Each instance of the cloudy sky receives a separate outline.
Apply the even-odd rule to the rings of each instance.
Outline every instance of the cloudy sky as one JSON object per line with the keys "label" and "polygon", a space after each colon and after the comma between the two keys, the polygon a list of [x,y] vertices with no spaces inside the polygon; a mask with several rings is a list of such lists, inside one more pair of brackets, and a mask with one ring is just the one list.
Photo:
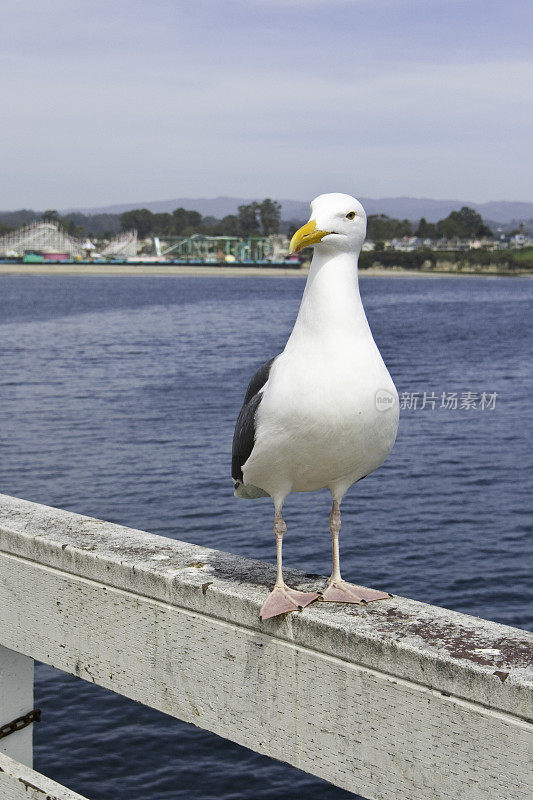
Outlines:
{"label": "cloudy sky", "polygon": [[344,191],[370,197],[406,195],[469,200],[533,200],[531,164],[532,120],[531,3],[520,0],[305,0],[245,0],[4,0],[2,7],[2,120],[0,131],[2,151],[1,209],[90,206],[178,197],[251,196],[306,199],[325,191]]}

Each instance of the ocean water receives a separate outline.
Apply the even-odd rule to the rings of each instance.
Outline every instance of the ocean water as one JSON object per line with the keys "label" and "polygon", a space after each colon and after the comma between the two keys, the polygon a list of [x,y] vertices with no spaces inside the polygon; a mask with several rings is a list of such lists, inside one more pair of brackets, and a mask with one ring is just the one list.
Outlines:
{"label": "ocean water", "polygon": [[[247,502],[233,498],[229,467],[233,427],[248,379],[256,367],[282,349],[296,315],[305,280],[297,277],[4,277],[0,281],[0,492],[209,546],[274,561],[271,504],[267,501]],[[531,326],[533,281],[519,278],[378,278],[361,276],[361,290],[373,333],[403,399],[398,442],[385,465],[350,491],[344,500],[341,557],[345,577],[367,585],[519,627],[532,626],[530,500],[533,448],[531,428]],[[92,800],[190,800],[279,800],[339,800],[353,796],[312,777],[40,664],[36,673],[36,702],[43,710],[43,722],[35,727],[35,767]],[[308,572],[330,574],[329,493],[291,495],[286,506],[285,562]]]}

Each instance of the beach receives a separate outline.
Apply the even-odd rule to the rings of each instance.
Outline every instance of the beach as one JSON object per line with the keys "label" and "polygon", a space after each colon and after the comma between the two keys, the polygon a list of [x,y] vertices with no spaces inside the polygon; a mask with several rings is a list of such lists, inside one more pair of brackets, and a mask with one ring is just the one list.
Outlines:
{"label": "beach", "polygon": [[[173,265],[99,264],[83,264],[79,265],[66,263],[48,264],[17,263],[11,264],[0,264],[0,275],[57,276],[75,275],[84,276],[168,276],[243,277],[247,276],[280,277],[306,277],[309,271],[307,265],[300,269],[275,267],[271,268],[249,266],[239,267],[231,266]],[[529,277],[533,274],[530,270],[502,271],[491,269],[484,271],[463,271],[447,269],[437,270],[411,270],[398,267],[371,267],[358,272],[362,276],[385,277],[431,277],[454,276],[480,276]]]}

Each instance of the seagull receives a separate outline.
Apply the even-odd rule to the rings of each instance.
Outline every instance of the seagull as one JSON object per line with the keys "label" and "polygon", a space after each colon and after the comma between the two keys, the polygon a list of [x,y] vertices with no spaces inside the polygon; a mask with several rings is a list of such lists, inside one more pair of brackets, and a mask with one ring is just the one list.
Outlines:
{"label": "seagull", "polygon": [[[391,594],[348,583],[341,578],[339,554],[340,504],[349,487],[381,466],[393,447],[397,433],[399,413],[398,394],[371,333],[360,296],[358,282],[358,259],[366,234],[366,214],[360,202],[350,195],[328,192],[311,201],[311,219],[293,235],[288,252],[292,254],[311,246],[314,252],[296,322],[282,353],[264,363],[250,380],[236,424],[232,452],[232,475],[236,497],[250,499],[269,497],[273,500],[277,564],[276,584],[259,611],[262,620],[305,607],[317,599],[328,602],[361,603],[388,598]],[[332,493],[332,505],[329,522],[333,553],[332,573],[324,593],[296,591],[284,582],[282,568],[282,541],[287,528],[282,515],[283,502],[291,492],[309,492],[325,488]]]}

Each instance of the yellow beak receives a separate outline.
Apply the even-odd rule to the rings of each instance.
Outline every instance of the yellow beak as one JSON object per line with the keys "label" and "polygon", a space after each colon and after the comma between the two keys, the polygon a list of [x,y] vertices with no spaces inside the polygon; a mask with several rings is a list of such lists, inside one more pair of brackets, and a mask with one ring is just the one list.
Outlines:
{"label": "yellow beak", "polygon": [[296,253],[309,246],[320,242],[329,232],[316,229],[316,221],[312,219],[298,230],[296,232],[292,238],[289,247],[289,254]]}

